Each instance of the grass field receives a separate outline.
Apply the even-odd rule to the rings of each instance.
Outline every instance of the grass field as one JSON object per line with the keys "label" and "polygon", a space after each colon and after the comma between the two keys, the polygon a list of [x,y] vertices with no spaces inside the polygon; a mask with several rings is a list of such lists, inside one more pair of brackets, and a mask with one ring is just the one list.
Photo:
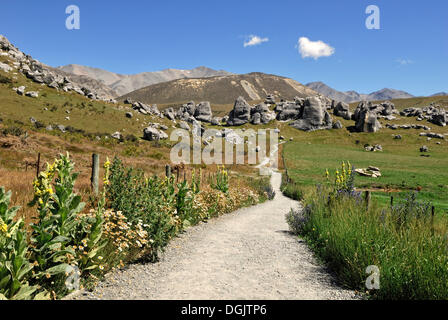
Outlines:
{"label": "grass field", "polygon": [[[303,187],[310,187],[325,180],[324,170],[339,167],[341,161],[349,161],[357,168],[365,168],[369,166],[381,168],[382,178],[357,177],[357,187],[361,189],[372,189],[374,198],[385,204],[389,202],[391,194],[396,198],[400,198],[410,191],[419,190],[419,199],[431,201],[436,207],[438,211],[444,212],[448,211],[448,146],[446,140],[434,139],[428,142],[426,137],[420,137],[419,133],[423,130],[392,130],[384,127],[385,121],[383,121],[383,128],[377,133],[351,133],[347,129],[337,130],[319,131],[308,133],[300,132],[291,128],[285,123],[280,125],[283,135],[288,139],[292,136],[294,140],[284,145],[283,153],[290,178]],[[431,98],[418,98],[393,101],[400,110],[406,107],[427,105],[433,101],[444,106],[448,105],[448,97],[435,97]],[[431,132],[447,134],[448,129],[424,121],[420,123],[431,127]],[[363,149],[365,144],[382,144],[383,152],[368,152]],[[416,119],[401,117],[388,123],[407,124],[417,123]],[[419,149],[423,144],[429,147],[429,157],[422,157]],[[339,119],[346,126],[354,126],[354,121],[347,121]],[[401,140],[393,139],[396,134],[403,136]]]}

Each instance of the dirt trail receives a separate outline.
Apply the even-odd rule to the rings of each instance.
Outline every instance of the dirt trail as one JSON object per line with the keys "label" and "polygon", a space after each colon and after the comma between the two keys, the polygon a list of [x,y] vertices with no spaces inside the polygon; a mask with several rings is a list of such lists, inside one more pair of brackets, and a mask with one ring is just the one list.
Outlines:
{"label": "dirt trail", "polygon": [[276,196],[274,200],[249,208],[245,208],[191,228],[170,243],[160,262],[152,264],[131,265],[127,269],[109,274],[104,282],[99,285],[93,293],[84,293],[73,298],[80,299],[216,299],[222,300],[237,299],[351,299],[355,297],[352,291],[343,290],[335,285],[331,276],[316,261],[305,243],[289,233],[284,215],[292,208],[299,208],[299,203],[283,196],[280,191],[281,173],[273,173],[271,180]]}

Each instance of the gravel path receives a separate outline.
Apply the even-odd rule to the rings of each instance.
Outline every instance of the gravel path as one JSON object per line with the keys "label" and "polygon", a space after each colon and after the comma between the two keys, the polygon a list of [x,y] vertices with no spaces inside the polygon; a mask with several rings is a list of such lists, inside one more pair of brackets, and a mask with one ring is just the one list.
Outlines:
{"label": "gravel path", "polygon": [[110,273],[104,282],[100,283],[93,293],[82,293],[70,298],[75,299],[117,299],[121,300],[132,299],[175,300],[182,299],[193,300],[204,299],[229,300],[238,299],[351,299],[356,298],[354,292],[342,289],[335,285],[331,276],[323,267],[318,264],[305,243],[289,233],[284,215],[293,207],[298,209],[299,203],[283,196],[279,190],[281,181],[281,173],[274,173],[271,180],[276,193],[275,199],[253,207],[245,208],[189,229],[177,238],[172,240],[158,263],[132,265],[123,270]]}

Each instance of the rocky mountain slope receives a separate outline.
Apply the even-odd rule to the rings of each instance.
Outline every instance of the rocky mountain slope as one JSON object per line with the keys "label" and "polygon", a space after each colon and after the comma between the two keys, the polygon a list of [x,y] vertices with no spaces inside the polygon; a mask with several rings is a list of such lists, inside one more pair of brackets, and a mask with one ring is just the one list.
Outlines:
{"label": "rocky mountain slope", "polygon": [[[12,67],[17,69],[35,82],[45,84],[53,88],[60,88],[65,90],[63,91],[75,91],[81,94],[92,94],[95,98],[102,99],[111,99],[116,96],[116,93],[103,83],[85,76],[78,76],[70,74],[58,69],[53,68],[44,64],[28,55],[23,52],[10,43],[8,39],[2,35],[0,35],[0,48],[2,51],[2,56],[6,58],[12,59],[13,63]],[[9,68],[5,67],[5,71]],[[8,67],[12,70],[11,66]]]}
{"label": "rocky mountain slope", "polygon": [[313,82],[306,84],[306,86],[332,99],[348,103],[360,101],[371,101],[384,100],[399,99],[410,98],[415,97],[407,92],[393,89],[385,88],[381,90],[373,92],[369,94],[361,94],[355,91],[350,91],[344,92],[338,91],[328,86],[322,82]]}
{"label": "rocky mountain slope", "polygon": [[261,73],[249,73],[251,74],[210,77],[212,78],[181,79],[153,85],[143,88],[122,96],[119,100],[128,98],[150,104],[183,103],[191,100],[200,101],[208,101],[212,104],[233,104],[236,99],[240,96],[249,101],[262,100],[268,95],[272,95],[276,99],[294,99],[294,97],[304,98],[310,96],[317,95],[315,91],[305,86],[294,80],[278,76]]}
{"label": "rocky mountain slope", "polygon": [[120,96],[147,86],[159,83],[185,78],[201,78],[230,75],[233,73],[221,70],[214,70],[203,66],[188,70],[167,69],[165,70],[153,72],[147,72],[131,75],[123,75],[96,68],[95,68],[73,64],[59,67],[58,69],[71,74],[92,78],[103,83]]}

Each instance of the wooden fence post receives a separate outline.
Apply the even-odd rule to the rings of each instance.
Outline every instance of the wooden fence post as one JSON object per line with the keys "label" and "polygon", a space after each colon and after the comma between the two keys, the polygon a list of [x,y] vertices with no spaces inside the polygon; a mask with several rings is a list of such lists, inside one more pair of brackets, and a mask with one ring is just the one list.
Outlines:
{"label": "wooden fence post", "polygon": [[369,210],[371,197],[371,193],[370,191],[366,191],[365,196],[366,205],[366,209]]}
{"label": "wooden fence post", "polygon": [[395,197],[391,196],[390,204],[391,208],[393,208],[394,198]]}
{"label": "wooden fence post", "polygon": [[431,208],[431,232],[433,236],[434,234],[434,220],[435,212],[435,208],[433,205]]}
{"label": "wooden fence post", "polygon": [[36,172],[36,176],[38,179],[40,172],[40,165],[41,157],[41,153],[38,153],[37,165]]}
{"label": "wooden fence post", "polygon": [[95,194],[98,194],[99,182],[99,155],[97,154],[93,154],[92,157],[92,166],[91,183],[92,189]]}
{"label": "wooden fence post", "polygon": [[166,177],[169,178],[171,177],[171,169],[170,165],[167,164],[165,168],[166,170]]}

